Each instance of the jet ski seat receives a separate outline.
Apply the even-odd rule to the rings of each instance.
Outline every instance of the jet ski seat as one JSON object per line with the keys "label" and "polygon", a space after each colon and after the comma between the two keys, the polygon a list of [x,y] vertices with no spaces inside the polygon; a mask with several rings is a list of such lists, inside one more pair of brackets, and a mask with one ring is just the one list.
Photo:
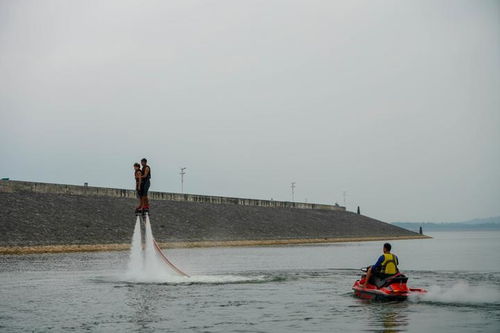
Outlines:
{"label": "jet ski seat", "polygon": [[371,283],[375,285],[378,288],[382,288],[388,286],[389,284],[401,282],[399,283],[406,283],[408,279],[405,275],[401,274],[396,274],[389,276],[385,277],[379,276],[373,276],[371,280]]}

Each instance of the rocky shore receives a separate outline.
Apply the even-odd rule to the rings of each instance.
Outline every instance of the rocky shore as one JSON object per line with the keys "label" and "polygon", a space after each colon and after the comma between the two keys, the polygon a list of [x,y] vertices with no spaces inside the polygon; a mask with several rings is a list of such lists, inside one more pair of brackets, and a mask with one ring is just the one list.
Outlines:
{"label": "rocky shore", "polygon": [[[341,210],[287,208],[252,206],[235,204],[164,200],[152,200],[151,220],[154,234],[158,242],[168,247],[211,246],[244,246],[293,244],[346,241],[421,238],[425,236],[361,215]],[[93,195],[81,195],[54,193],[42,193],[30,191],[0,191],[0,253],[16,253],[119,250],[127,249],[131,238],[135,221],[134,210],[136,200],[131,198]]]}

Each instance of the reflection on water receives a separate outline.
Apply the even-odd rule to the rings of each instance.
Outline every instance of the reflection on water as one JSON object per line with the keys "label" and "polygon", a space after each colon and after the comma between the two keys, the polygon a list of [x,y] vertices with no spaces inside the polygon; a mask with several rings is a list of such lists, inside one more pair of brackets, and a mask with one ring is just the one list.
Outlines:
{"label": "reflection on water", "polygon": [[132,315],[131,322],[135,324],[137,329],[147,329],[150,322],[155,321],[156,311],[156,304],[157,296],[152,290],[152,286],[146,285],[138,285],[129,287],[127,291],[126,303],[128,307],[132,310]]}
{"label": "reflection on water", "polygon": [[358,305],[364,309],[364,319],[368,327],[379,332],[394,332],[405,331],[407,326],[409,326],[410,320],[408,313],[409,302],[388,302],[364,300],[355,298],[354,300]]}
{"label": "reflection on water", "polygon": [[379,311],[374,311],[374,321],[377,321],[377,318],[375,318],[378,314],[378,322],[383,326],[383,332],[396,332],[401,330],[408,325],[409,321],[407,312],[407,302],[396,304],[388,304],[384,306],[379,306]]}

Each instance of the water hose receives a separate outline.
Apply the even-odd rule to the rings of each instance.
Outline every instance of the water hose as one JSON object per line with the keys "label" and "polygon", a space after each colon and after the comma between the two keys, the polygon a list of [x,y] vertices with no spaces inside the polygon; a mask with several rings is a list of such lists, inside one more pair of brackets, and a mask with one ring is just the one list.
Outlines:
{"label": "water hose", "polygon": [[159,246],[155,239],[153,239],[153,243],[156,250],[167,265],[168,265],[175,271],[179,274],[186,277],[190,277],[189,275],[185,273],[174,265],[165,255]]}

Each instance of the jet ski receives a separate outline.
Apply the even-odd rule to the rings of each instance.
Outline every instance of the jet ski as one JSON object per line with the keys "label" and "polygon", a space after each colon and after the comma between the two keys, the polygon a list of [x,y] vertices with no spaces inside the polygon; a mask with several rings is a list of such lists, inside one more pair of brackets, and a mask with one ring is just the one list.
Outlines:
{"label": "jet ski", "polygon": [[[415,288],[409,288],[407,285],[408,277],[401,273],[398,273],[384,279],[376,276],[377,275],[371,277],[369,282],[365,284],[366,277],[366,273],[369,267],[361,269],[364,273],[359,280],[356,280],[352,288],[355,296],[363,299],[381,301],[401,301],[406,300],[408,296],[425,294],[427,292],[425,289]],[[364,287],[360,286],[365,283]]]}

